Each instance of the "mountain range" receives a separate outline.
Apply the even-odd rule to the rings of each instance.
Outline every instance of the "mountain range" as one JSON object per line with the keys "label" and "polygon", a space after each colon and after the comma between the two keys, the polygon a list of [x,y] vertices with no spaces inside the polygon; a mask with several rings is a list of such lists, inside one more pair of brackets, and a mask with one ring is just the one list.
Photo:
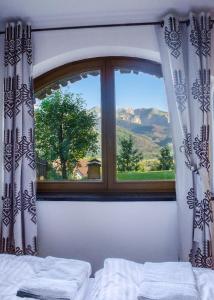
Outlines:
{"label": "mountain range", "polygon": [[[122,137],[127,137],[132,136],[136,148],[143,153],[145,159],[155,158],[159,153],[161,147],[167,145],[167,144],[172,145],[171,131],[170,126],[168,112],[163,111],[155,108],[119,108],[116,112],[116,129],[117,149],[118,152],[119,148],[119,142]],[[100,118],[100,109],[96,107],[92,109],[96,112],[99,120]]]}

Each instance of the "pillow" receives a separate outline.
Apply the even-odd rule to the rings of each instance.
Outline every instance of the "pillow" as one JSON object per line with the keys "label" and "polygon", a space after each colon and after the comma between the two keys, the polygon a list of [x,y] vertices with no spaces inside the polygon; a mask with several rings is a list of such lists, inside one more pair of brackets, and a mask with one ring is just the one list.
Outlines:
{"label": "pillow", "polygon": [[110,275],[111,276],[114,274],[119,274],[123,276],[125,278],[137,285],[139,285],[142,280],[143,270],[143,264],[138,263],[124,259],[110,258],[109,258],[104,261],[104,272]]}

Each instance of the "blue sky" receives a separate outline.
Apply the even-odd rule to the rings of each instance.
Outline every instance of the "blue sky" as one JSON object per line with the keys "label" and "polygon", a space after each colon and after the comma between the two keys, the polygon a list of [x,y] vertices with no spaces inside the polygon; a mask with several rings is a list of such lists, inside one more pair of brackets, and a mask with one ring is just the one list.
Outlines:
{"label": "blue sky", "polygon": [[[161,110],[168,111],[166,98],[165,91],[164,82],[162,78],[161,79],[151,75],[142,73],[137,74],[122,74],[118,71],[115,72],[116,100],[116,104],[117,108],[125,107],[140,108],[149,108],[153,107]],[[89,76],[86,78],[68,85],[65,89],[74,93],[78,93],[82,94],[82,96],[86,101],[88,109],[95,106],[100,106],[100,76]]]}
{"label": "blue sky", "polygon": [[115,77],[115,82],[116,90],[115,88],[116,96],[116,103],[117,107],[122,107],[145,108],[149,108],[154,107],[166,111],[168,110],[165,92],[164,82],[163,80],[151,75],[143,73],[135,74],[120,74],[117,70]]}

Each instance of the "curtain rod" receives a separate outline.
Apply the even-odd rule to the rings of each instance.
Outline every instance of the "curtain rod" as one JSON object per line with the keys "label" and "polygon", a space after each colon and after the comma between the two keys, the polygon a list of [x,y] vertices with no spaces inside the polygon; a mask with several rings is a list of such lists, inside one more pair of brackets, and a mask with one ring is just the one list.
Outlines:
{"label": "curtain rod", "polygon": [[[67,30],[82,29],[100,28],[117,27],[124,27],[135,26],[139,26],[158,25],[163,25],[163,21],[158,21],[156,22],[150,22],[132,23],[128,23],[110,24],[90,25],[71,26],[65,27],[58,27],[42,28],[38,28],[32,29],[32,32],[36,32],[51,31]],[[0,35],[5,34],[5,31],[0,31]],[[187,21],[182,21],[185,22]]]}
{"label": "curtain rod", "polygon": [[[32,29],[32,32],[55,31],[64,30],[87,29],[100,28],[118,27],[122,27],[139,26],[160,25],[164,26],[164,21],[156,21],[152,22],[148,22],[132,23],[128,23],[110,24],[90,25],[71,26],[65,27],[59,27],[41,28],[36,28]],[[180,23],[186,23],[190,21],[188,20],[183,20],[185,21],[180,21]],[[0,31],[0,35],[5,34],[5,31]],[[214,23],[214,20],[211,21]]]}
{"label": "curtain rod", "polygon": [[[137,26],[156,25],[160,25],[164,23],[160,21],[155,22],[131,23],[112,24],[108,24],[92,25],[84,25],[76,26],[58,27],[40,28],[36,28],[32,29],[32,32],[36,32],[51,31],[67,30],[82,29],[101,28],[116,27],[120,27]],[[5,31],[0,31],[0,35],[5,34]]]}

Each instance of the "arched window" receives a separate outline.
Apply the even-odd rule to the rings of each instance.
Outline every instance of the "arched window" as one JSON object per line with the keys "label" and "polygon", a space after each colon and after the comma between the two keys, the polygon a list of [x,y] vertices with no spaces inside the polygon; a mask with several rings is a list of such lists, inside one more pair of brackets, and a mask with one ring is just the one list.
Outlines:
{"label": "arched window", "polygon": [[171,133],[166,99],[163,78],[160,64],[152,61],[140,59],[123,57],[106,57],[75,62],[57,68],[35,79],[36,102],[35,106],[36,140],[38,192],[107,192],[155,193],[174,192],[175,176]]}

